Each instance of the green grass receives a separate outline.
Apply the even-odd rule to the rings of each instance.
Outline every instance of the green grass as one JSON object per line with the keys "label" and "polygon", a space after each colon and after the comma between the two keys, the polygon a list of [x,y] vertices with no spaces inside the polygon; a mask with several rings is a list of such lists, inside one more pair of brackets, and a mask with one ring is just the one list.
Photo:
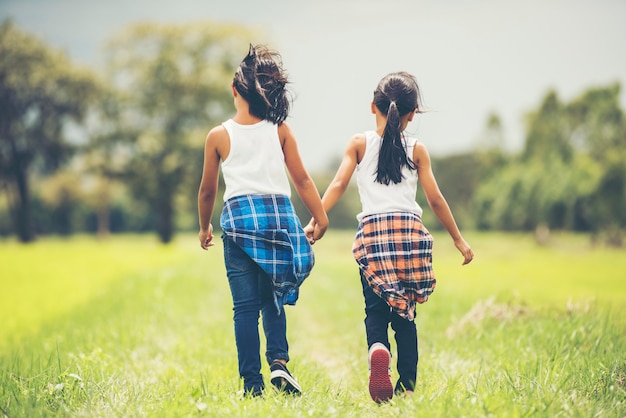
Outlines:
{"label": "green grass", "polygon": [[263,399],[242,399],[232,327],[232,304],[224,271],[221,243],[204,253],[193,235],[180,236],[172,245],[162,246],[151,236],[115,236],[103,242],[87,237],[48,239],[24,247],[8,240],[0,243],[0,415],[12,417],[65,416],[197,416],[372,417],[377,416],[494,417],[626,417],[626,251],[592,246],[585,235],[554,235],[548,246],[538,247],[529,235],[513,234],[467,234],[477,256],[472,264],[461,267],[461,258],[446,235],[436,231],[434,263],[439,285],[428,303],[419,306],[417,320],[420,342],[420,361],[416,394],[409,398],[399,398],[379,407],[367,394],[367,353],[363,323],[363,305],[357,273],[350,249],[353,233],[332,231],[315,245],[317,265],[303,287],[298,305],[287,308],[291,369],[306,392],[299,399],[268,391]]}

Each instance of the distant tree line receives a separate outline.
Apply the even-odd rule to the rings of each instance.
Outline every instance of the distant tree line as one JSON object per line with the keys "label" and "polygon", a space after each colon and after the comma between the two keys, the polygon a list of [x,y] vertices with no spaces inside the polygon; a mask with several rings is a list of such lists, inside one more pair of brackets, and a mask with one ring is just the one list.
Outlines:
{"label": "distant tree line", "polygon": [[[176,231],[197,229],[196,197],[203,156],[203,139],[208,128],[224,120],[232,111],[232,100],[228,86],[247,44],[257,33],[245,27],[213,23],[176,25],[136,24],[119,33],[106,47],[104,68],[99,72],[75,65],[64,55],[7,21],[0,25],[0,226],[0,236],[16,235],[21,242],[30,242],[39,235],[50,234],[137,232],[156,232],[161,242],[170,242]],[[619,101],[620,84],[592,87],[570,102],[563,102],[554,91],[548,91],[539,106],[526,115],[524,148],[518,153],[505,152],[502,122],[497,114],[488,115],[484,132],[476,148],[469,153],[433,158],[433,170],[459,222],[465,229],[531,231],[555,229],[590,232],[620,246],[626,221],[626,120]],[[360,202],[354,184],[329,214],[333,228],[355,228]],[[337,166],[329,164],[327,172],[313,176],[321,193],[328,185]],[[431,229],[438,226],[421,191],[416,198],[425,209],[424,218]],[[294,192],[294,202],[303,222],[308,222],[308,214]],[[213,223],[219,225],[217,210]]]}
{"label": "distant tree line", "polygon": [[0,203],[0,235],[16,234],[21,242],[31,242],[36,235],[54,233],[95,232],[104,235],[110,232],[133,231],[155,231],[162,242],[169,242],[178,228],[191,228],[195,215],[195,198],[202,168],[204,138],[209,127],[218,123],[229,114],[232,105],[229,84],[250,39],[256,38],[251,30],[239,26],[218,24],[210,22],[180,25],[136,24],[119,34],[107,45],[104,70],[99,72],[79,68],[64,55],[7,21],[0,26],[0,182],[4,198]]}
{"label": "distant tree line", "polygon": [[[523,150],[517,155],[505,155],[497,145],[497,140],[467,156],[467,174],[457,173],[457,179],[468,182],[459,201],[470,218],[464,218],[478,229],[518,230],[525,231],[550,230],[564,230],[592,232],[595,237],[604,236],[611,245],[622,245],[622,233],[626,223],[626,118],[620,103],[620,84],[589,88],[570,102],[562,102],[555,91],[548,91],[538,108],[526,114],[526,130]],[[502,137],[499,118],[493,114],[487,124],[486,140]],[[442,169],[451,162],[441,161]],[[477,167],[476,172],[472,174],[471,166]]]}

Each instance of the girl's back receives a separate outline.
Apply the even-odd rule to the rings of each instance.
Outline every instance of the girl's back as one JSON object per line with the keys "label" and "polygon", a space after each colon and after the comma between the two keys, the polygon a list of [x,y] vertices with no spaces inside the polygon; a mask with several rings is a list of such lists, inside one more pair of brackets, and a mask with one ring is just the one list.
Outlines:
{"label": "girl's back", "polygon": [[231,119],[222,124],[228,133],[230,141],[230,150],[228,155],[221,164],[226,187],[225,190],[224,201],[231,197],[249,194],[281,194],[289,197],[291,193],[289,182],[284,167],[284,157],[279,138],[277,125],[267,121],[262,121],[249,125],[238,124]]}
{"label": "girl's back", "polygon": [[[421,217],[422,209],[415,199],[417,188],[418,178],[416,170],[411,170],[405,166],[402,170],[403,178],[401,182],[385,184],[375,181],[378,168],[379,152],[382,139],[375,131],[367,131],[365,135],[366,145],[364,154],[356,169],[356,179],[362,206],[362,211],[356,216],[359,221],[365,216],[372,214],[402,211],[414,213]],[[405,143],[406,156],[412,155],[417,138],[406,136],[402,139]]]}

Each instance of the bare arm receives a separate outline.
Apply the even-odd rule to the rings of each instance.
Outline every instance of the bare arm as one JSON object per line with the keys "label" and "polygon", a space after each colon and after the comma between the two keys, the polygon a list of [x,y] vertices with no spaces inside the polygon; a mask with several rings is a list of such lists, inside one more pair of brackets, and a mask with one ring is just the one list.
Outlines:
{"label": "bare arm", "polygon": [[280,136],[286,165],[297,193],[300,197],[315,221],[316,226],[310,239],[314,241],[322,238],[328,226],[328,217],[322,205],[319,193],[316,186],[302,162],[297,146],[295,137],[291,129],[287,123],[282,123],[279,127],[278,131]]}
{"label": "bare arm", "polygon": [[224,145],[228,143],[228,135],[222,126],[212,129],[209,133],[205,141],[204,160],[202,177],[198,193],[198,206],[200,230],[199,234],[199,238],[201,246],[205,250],[214,245],[212,241],[213,237],[211,221],[218,187],[218,181],[220,154],[220,150]]}
{"label": "bare arm", "polygon": [[[346,190],[357,164],[361,159],[365,149],[365,138],[363,134],[353,136],[350,140],[345,152],[341,163],[333,179],[327,188],[322,198],[323,209],[328,213],[339,200]],[[304,229],[308,236],[315,227],[315,220],[311,219],[309,223]]]}
{"label": "bare arm", "polygon": [[472,261],[474,255],[470,247],[462,236],[448,204],[440,190],[437,183],[432,170],[430,157],[426,148],[423,144],[417,143],[414,149],[413,156],[413,161],[417,164],[419,180],[423,189],[429,205],[437,217],[451,236],[457,249],[460,251],[464,258],[463,265],[467,264]]}
{"label": "bare arm", "polygon": [[363,134],[352,136],[344,153],[343,158],[334,178],[324,193],[322,200],[323,206],[326,211],[330,211],[339,200],[346,190],[356,167],[365,148],[365,139]]}

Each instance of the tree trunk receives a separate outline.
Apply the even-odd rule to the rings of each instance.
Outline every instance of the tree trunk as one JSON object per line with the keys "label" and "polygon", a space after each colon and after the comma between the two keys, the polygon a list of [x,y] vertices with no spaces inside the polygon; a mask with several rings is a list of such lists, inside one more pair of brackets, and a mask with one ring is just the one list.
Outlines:
{"label": "tree trunk", "polygon": [[103,239],[108,237],[110,233],[110,211],[108,205],[102,205],[97,208],[97,234],[98,238]]}
{"label": "tree trunk", "polygon": [[158,235],[161,242],[165,244],[170,242],[172,240],[174,232],[174,224],[173,195],[166,196],[162,196],[158,201],[157,209],[157,224],[156,226]]}
{"label": "tree trunk", "polygon": [[110,235],[110,217],[111,187],[109,181],[103,178],[100,178],[96,189],[95,200],[97,220],[97,237],[103,239]]}
{"label": "tree trunk", "polygon": [[16,152],[13,168],[14,179],[18,194],[18,198],[16,204],[16,209],[14,214],[16,223],[15,222],[16,232],[19,240],[24,243],[32,242],[35,238],[33,230],[31,202],[29,190],[27,171],[23,164],[22,160]]}

